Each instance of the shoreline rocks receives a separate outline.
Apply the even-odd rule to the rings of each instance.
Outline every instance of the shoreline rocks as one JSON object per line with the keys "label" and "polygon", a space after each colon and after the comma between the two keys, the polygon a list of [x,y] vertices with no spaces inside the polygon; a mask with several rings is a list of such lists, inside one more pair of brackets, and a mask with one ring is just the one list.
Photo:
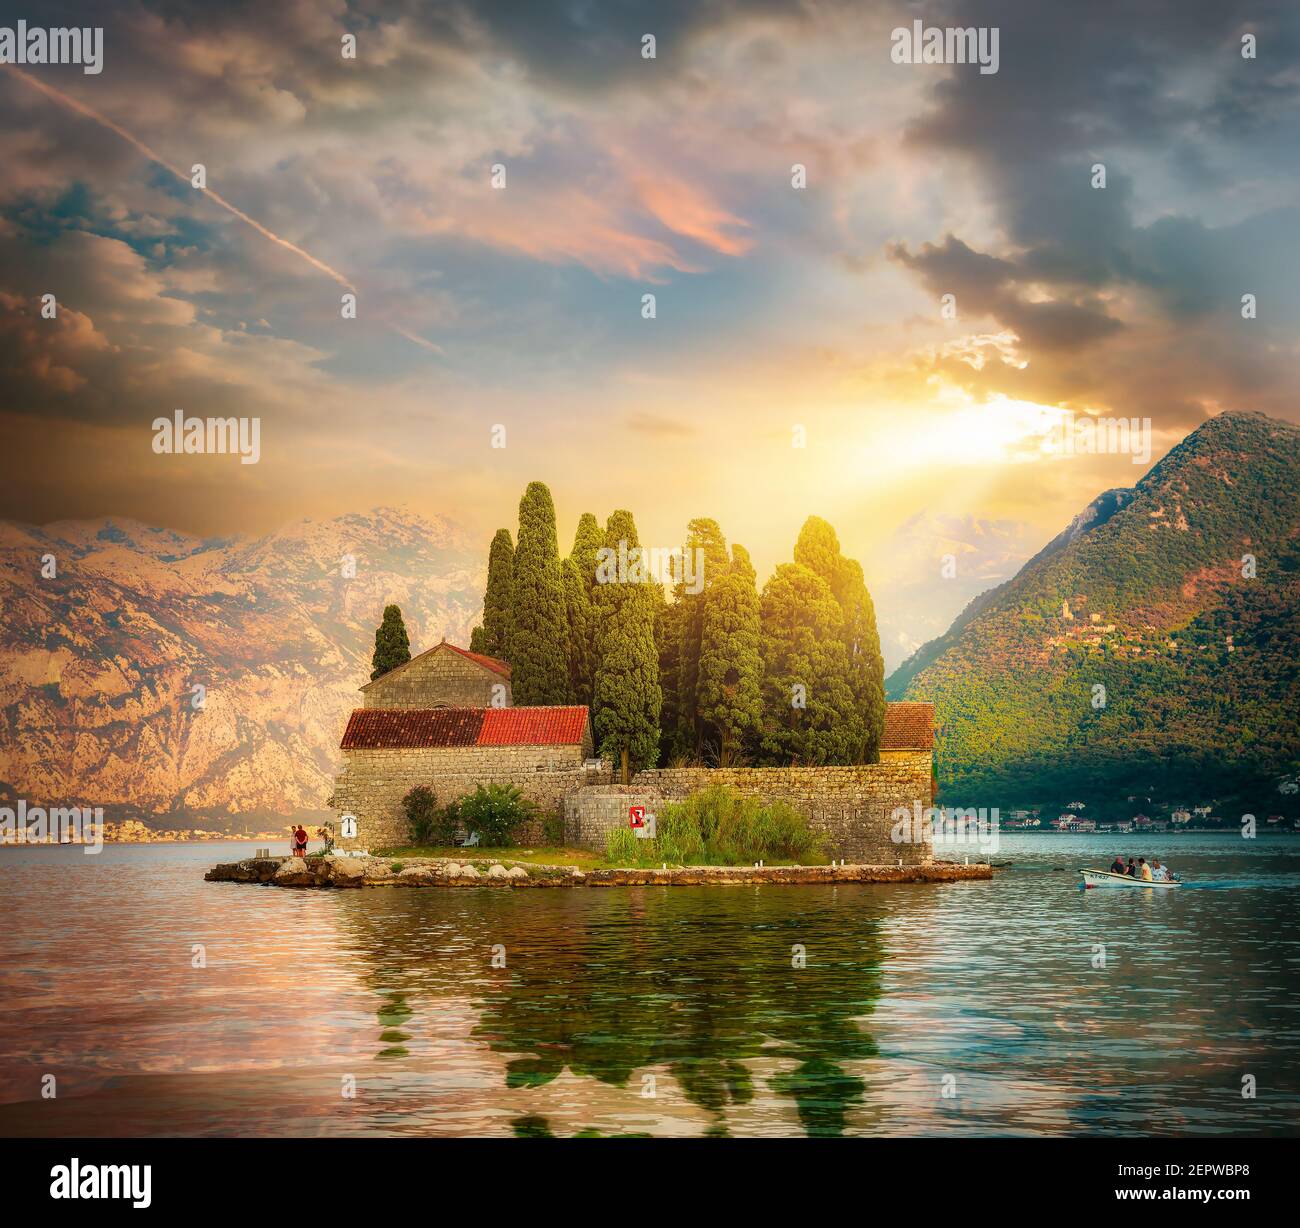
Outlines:
{"label": "shoreline rocks", "polygon": [[254,858],[215,866],[205,874],[205,881],[251,883],[291,888],[431,887],[602,887],[664,885],[672,886],[807,885],[834,883],[932,883],[991,879],[994,868],[986,863],[964,865],[945,861],[909,866],[838,865],[832,866],[696,866],[661,868],[619,868],[582,870],[575,866],[544,865],[489,858],[462,859],[422,858],[406,861],[363,856]]}

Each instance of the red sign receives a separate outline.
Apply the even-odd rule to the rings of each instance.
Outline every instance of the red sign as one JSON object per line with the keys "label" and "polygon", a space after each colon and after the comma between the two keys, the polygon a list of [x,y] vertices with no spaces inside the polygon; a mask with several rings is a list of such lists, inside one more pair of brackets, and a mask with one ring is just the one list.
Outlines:
{"label": "red sign", "polygon": [[632,805],[629,810],[631,828],[640,828],[645,826],[645,810],[644,806],[638,805]]}

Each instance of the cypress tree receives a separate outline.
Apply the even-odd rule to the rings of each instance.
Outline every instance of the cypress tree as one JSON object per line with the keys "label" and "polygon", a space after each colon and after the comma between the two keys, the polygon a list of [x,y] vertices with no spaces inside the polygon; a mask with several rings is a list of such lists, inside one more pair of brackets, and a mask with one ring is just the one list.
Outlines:
{"label": "cypress tree", "polygon": [[719,766],[725,766],[731,753],[746,739],[756,734],[761,724],[763,665],[761,649],[761,614],[754,569],[743,546],[733,545],[733,562],[711,588],[704,612],[699,670],[698,699],[699,717],[708,737],[717,736]]}
{"label": "cypress tree", "polygon": [[513,568],[513,598],[509,645],[513,698],[518,705],[563,705],[568,694],[567,618],[558,555],[554,506],[550,490],[541,482],[531,482],[526,489],[520,503],[518,536]]}
{"label": "cypress tree", "polygon": [[574,560],[584,584],[585,591],[590,595],[595,584],[596,555],[599,550],[604,544],[604,535],[595,516],[590,512],[581,514],[575,534],[575,538],[570,557]]}
{"label": "cypress tree", "polygon": [[794,550],[794,560],[814,571],[828,583],[841,609],[849,685],[855,699],[862,740],[853,757],[852,762],[871,762],[876,759],[885,716],[884,670],[873,601],[866,586],[860,562],[843,556],[834,528],[826,520],[813,516],[804,523]]}
{"label": "cypress tree", "polygon": [[[581,693],[584,697],[581,702],[590,704],[592,700],[592,686],[596,661],[596,636],[598,612],[595,577],[597,554],[604,543],[604,533],[593,514],[588,512],[581,515],[577,526],[572,550],[569,557],[577,570],[586,600],[586,638],[584,643],[571,651],[570,658],[585,656],[587,663],[585,669],[579,668],[586,684]],[[572,624],[570,634],[575,633]]]}
{"label": "cypress tree", "polygon": [[[618,769],[625,751],[632,771],[654,766],[659,752],[661,693],[655,635],[655,601],[650,584],[631,581],[599,584],[595,593],[598,614],[596,671],[594,680],[595,732],[600,754]],[[631,513],[620,509],[609,516],[604,545],[617,553],[621,540],[626,542],[630,562],[635,560],[639,542]]]}
{"label": "cypress tree", "polygon": [[484,629],[481,625],[477,625],[471,629],[469,648],[470,652],[482,653],[486,653],[484,633]]}
{"label": "cypress tree", "polygon": [[385,607],[381,624],[376,631],[370,679],[374,680],[411,659],[409,640],[400,609],[395,603]]}
{"label": "cypress tree", "polygon": [[660,763],[669,764],[679,757],[687,754],[688,748],[681,734],[677,694],[679,661],[682,637],[681,630],[682,603],[679,599],[664,605],[659,621],[659,668],[662,697],[661,724]]}
{"label": "cypress tree", "polygon": [[676,695],[679,731],[682,742],[697,753],[701,749],[704,732],[699,713],[699,672],[704,613],[711,585],[728,569],[726,542],[718,523],[710,518],[696,518],[689,521],[684,549],[691,553],[692,567],[696,561],[695,550],[702,551],[702,582],[697,593],[689,593],[679,581],[675,590],[683,608],[680,617],[680,647],[678,655]]}
{"label": "cypress tree", "polygon": [[863,739],[856,705],[848,680],[848,660],[843,638],[843,615],[830,587],[819,575],[799,563],[781,564],[763,589],[761,604],[763,679],[762,754],[772,763],[830,764],[851,762]]}
{"label": "cypress tree", "polygon": [[594,637],[595,615],[576,562],[570,557],[562,561],[561,569],[565,600],[567,628],[569,702],[586,705],[591,705],[594,670]]}
{"label": "cypress tree", "polygon": [[499,659],[510,661],[510,632],[513,615],[513,582],[514,548],[509,531],[503,527],[496,532],[490,547],[481,641],[482,647],[474,650]]}

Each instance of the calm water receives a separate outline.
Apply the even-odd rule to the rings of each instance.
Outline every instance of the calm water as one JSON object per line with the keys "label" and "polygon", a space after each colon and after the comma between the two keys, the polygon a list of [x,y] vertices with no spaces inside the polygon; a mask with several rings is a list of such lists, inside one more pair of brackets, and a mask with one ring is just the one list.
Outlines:
{"label": "calm water", "polygon": [[[1111,837],[1004,836],[999,858],[1016,862],[990,883],[896,886],[301,892],[201,881],[206,865],[251,854],[252,845],[116,846],[93,858],[71,848],[0,849],[0,1006],[0,1134],[478,1135],[607,1133],[698,1134],[1300,1134],[1300,840],[1283,837]],[[1172,893],[1080,891],[1066,867],[1107,864],[1113,854],[1165,854],[1193,885]],[[57,1076],[57,1098],[40,1099],[41,1076]],[[1091,967],[1095,943],[1106,944],[1107,969]],[[1255,1077],[1256,1098],[1242,1099],[1242,1076]],[[794,945],[806,948],[807,967],[791,967]],[[194,943],[206,948],[206,968],[194,968]],[[491,966],[498,943],[507,967]]]}

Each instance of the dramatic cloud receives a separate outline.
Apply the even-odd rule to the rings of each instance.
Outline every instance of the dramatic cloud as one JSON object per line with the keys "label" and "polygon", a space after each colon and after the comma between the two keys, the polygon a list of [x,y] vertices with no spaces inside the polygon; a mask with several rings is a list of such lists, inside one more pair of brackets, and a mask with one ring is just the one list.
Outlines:
{"label": "dramatic cloud", "polygon": [[[944,513],[1034,522],[1044,539],[1116,475],[1102,460],[1041,476],[1005,470],[1000,418],[1007,404],[1150,416],[1166,441],[1222,408],[1254,408],[1295,419],[1300,219],[1300,20],[1282,0],[1090,0],[1064,5],[953,1],[924,7],[927,24],[999,26],[1000,70],[890,62],[890,30],[921,15],[915,5],[841,0],[669,0],[661,5],[295,1],[271,5],[141,0],[109,10],[52,0],[42,23],[105,25],[105,71],[0,66],[0,432],[22,455],[0,513],[21,518],[114,511],[202,532],[268,529],[280,514],[323,514],[401,498],[491,531],[529,477],[550,475],[565,514],[647,502],[645,533],[672,542],[690,514],[716,514],[766,567],[786,554],[812,493],[864,555],[937,498],[937,483],[952,480],[969,506]],[[264,460],[239,474],[150,460],[147,423],[175,410],[263,417]],[[341,296],[355,289],[358,318],[344,319]],[[574,446],[602,461],[574,472]],[[1257,58],[1242,59],[1242,34],[1256,35]],[[45,293],[59,300],[56,320],[39,314]],[[509,446],[490,448],[494,426],[507,426]],[[941,316],[942,295],[955,295],[957,319]],[[343,35],[356,35],[357,58],[341,56]],[[201,162],[208,190],[189,186]]]}

